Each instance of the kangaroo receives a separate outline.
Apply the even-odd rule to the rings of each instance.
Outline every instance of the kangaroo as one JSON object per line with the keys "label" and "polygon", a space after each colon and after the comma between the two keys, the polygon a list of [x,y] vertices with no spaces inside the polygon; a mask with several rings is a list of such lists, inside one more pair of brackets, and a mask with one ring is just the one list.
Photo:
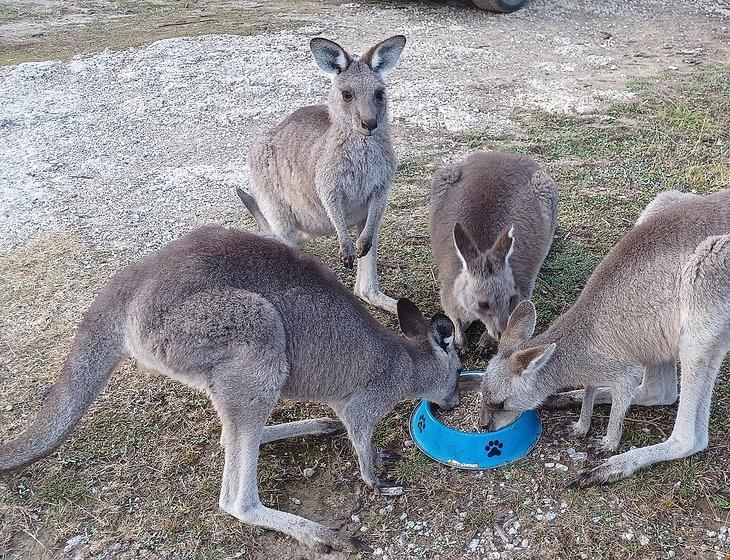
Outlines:
{"label": "kangaroo", "polygon": [[614,482],[654,463],[689,456],[707,447],[711,395],[723,358],[730,349],[730,189],[706,196],[689,195],[673,191],[660,194],[597,267],[574,305],[543,333],[533,338],[536,319],[535,307],[528,301],[521,302],[510,316],[495,358],[489,362],[482,385],[483,400],[482,425],[499,428],[514,420],[521,412],[541,405],[549,395],[569,387],[585,387],[579,420],[572,426],[575,436],[586,436],[599,387],[609,388],[611,410],[606,435],[600,442],[599,451],[609,454],[618,450],[624,418],[630,404],[668,404],[677,399],[676,361],[682,365],[678,413],[672,434],[665,442],[612,456],[596,468],[583,471],[571,483],[575,488]]}
{"label": "kangaroo", "polygon": [[[259,500],[256,475],[259,445],[283,438],[346,430],[356,452],[362,477],[367,487],[397,494],[403,490],[379,480],[374,471],[387,456],[376,454],[371,441],[375,424],[406,397],[422,397],[450,409],[459,403],[457,383],[461,368],[453,343],[453,325],[447,317],[438,314],[428,321],[409,300],[398,301],[398,316],[405,339],[379,324],[330,272],[313,259],[273,239],[234,229],[206,226],[184,236],[122,269],[101,291],[82,320],[67,362],[34,423],[16,439],[0,446],[0,473],[23,467],[51,453],[68,436],[123,358],[132,357],[143,367],[167,375],[207,394],[221,420],[225,460],[219,506],[241,521],[282,532],[319,551],[361,549],[361,543],[338,535],[321,525],[298,516],[264,507]],[[317,418],[270,426],[264,425],[281,397],[329,404],[340,419]]]}
{"label": "kangaroo", "polygon": [[432,181],[429,213],[431,242],[437,265],[442,307],[456,327],[455,344],[462,349],[465,343],[465,330],[473,321],[481,321],[487,330],[478,342],[482,351],[498,338],[505,327],[509,314],[520,300],[530,299],[537,276],[553,239],[556,222],[558,192],[555,183],[529,156],[478,152],[467,157],[464,161],[440,170]]}
{"label": "kangaroo", "polygon": [[[377,238],[397,164],[388,123],[388,105],[383,75],[395,65],[406,44],[405,36],[397,35],[375,45],[359,58],[350,54],[334,42],[323,38],[313,38],[310,45],[315,61],[322,70],[332,76],[327,104],[300,108],[255,142],[250,155],[252,181],[250,194],[238,189],[239,196],[264,233],[271,233],[294,247],[311,237],[337,235],[340,247],[339,256],[346,267],[351,268],[358,257],[355,293],[365,301],[392,313],[396,312],[396,301],[380,291],[377,275]],[[359,235],[354,244],[349,232],[353,227]]]}

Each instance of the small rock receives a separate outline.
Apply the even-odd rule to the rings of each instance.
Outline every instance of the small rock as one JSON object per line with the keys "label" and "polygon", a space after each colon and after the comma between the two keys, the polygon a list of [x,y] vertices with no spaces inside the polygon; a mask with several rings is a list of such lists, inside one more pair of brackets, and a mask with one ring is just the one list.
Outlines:
{"label": "small rock", "polygon": [[88,538],[84,535],[78,535],[71,538],[67,541],[66,545],[63,550],[64,553],[69,553],[80,545],[86,543]]}
{"label": "small rock", "polygon": [[303,470],[303,474],[305,478],[310,478],[314,476],[315,472],[315,468],[309,467],[310,468],[306,468]]}
{"label": "small rock", "polygon": [[301,505],[302,501],[297,498],[294,497],[290,498],[291,503],[292,503],[295,505]]}
{"label": "small rock", "polygon": [[355,523],[359,523],[361,522],[361,518],[358,515],[354,514],[352,515],[351,516],[351,520]]}

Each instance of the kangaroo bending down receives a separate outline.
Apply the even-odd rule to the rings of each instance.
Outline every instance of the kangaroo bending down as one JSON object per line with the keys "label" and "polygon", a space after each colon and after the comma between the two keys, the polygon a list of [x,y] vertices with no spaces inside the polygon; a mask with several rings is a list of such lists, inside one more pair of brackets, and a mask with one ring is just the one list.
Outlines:
{"label": "kangaroo bending down", "polygon": [[[370,440],[376,423],[406,397],[423,397],[449,409],[459,403],[457,384],[461,364],[453,346],[453,325],[447,317],[438,314],[429,322],[408,299],[398,301],[399,322],[407,338],[400,337],[378,323],[329,271],[308,256],[272,239],[234,229],[203,227],[167,245],[123,269],[101,291],[82,320],[67,362],[34,423],[15,440],[0,446],[0,473],[23,467],[52,452],[67,437],[123,358],[132,357],[143,367],[167,375],[207,394],[221,419],[225,459],[219,506],[242,521],[283,532],[318,550],[357,548],[357,541],[340,537],[321,525],[298,516],[264,507],[259,500],[256,476],[259,444],[287,437],[332,433],[345,427],[356,451],[363,480],[371,488],[386,486],[373,471],[379,460]],[[282,397],[330,404],[341,421],[322,418],[265,426],[277,401]]]}
{"label": "kangaroo bending down", "polygon": [[674,430],[667,441],[610,457],[600,466],[580,473],[572,485],[581,487],[615,481],[657,462],[686,457],[707,447],[711,393],[724,356],[730,351],[730,189],[706,196],[690,195],[671,191],[658,196],[594,271],[575,304],[542,334],[532,338],[536,320],[535,308],[529,300],[520,303],[510,317],[496,354],[487,367],[482,388],[484,401],[481,424],[498,428],[514,420],[523,411],[540,406],[549,395],[569,387],[586,387],[579,421],[573,427],[578,437],[588,433],[597,388],[607,387],[612,401],[607,433],[600,444],[605,453],[615,453],[620,442],[624,417],[631,404],[651,404],[676,400],[676,360],[682,364],[680,399]]}
{"label": "kangaroo bending down", "polygon": [[558,193],[555,183],[530,156],[495,153],[477,152],[469,156],[462,162],[440,170],[432,181],[429,216],[431,241],[441,284],[441,304],[445,312],[452,320],[456,328],[455,343],[460,349],[465,343],[464,330],[473,322],[479,320],[487,327],[479,343],[482,350],[490,344],[490,337],[496,341],[506,326],[508,315],[522,299],[530,299],[538,272],[549,250],[555,230]]}
{"label": "kangaroo bending down", "polygon": [[[396,167],[396,161],[389,129],[387,99],[383,74],[394,67],[405,45],[406,37],[399,35],[382,41],[360,57],[352,56],[337,44],[324,38],[311,39],[311,49],[318,66],[333,77],[327,104],[298,109],[254,143],[250,156],[252,179],[250,194],[238,189],[238,194],[257,222],[261,231],[273,234],[294,247],[310,237],[337,235],[340,247],[339,255],[346,267],[351,268],[358,257],[355,293],[370,304],[395,313],[397,302],[380,291],[377,275],[377,239]],[[355,243],[348,232],[353,227],[359,235]]]}

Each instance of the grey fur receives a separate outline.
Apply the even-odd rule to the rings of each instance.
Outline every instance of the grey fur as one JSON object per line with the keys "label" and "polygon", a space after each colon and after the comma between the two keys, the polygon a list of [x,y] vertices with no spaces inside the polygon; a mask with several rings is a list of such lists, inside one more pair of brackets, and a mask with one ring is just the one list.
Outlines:
{"label": "grey fur", "polygon": [[[688,195],[674,191],[660,194],[597,267],[575,304],[544,333],[532,338],[536,314],[531,302],[522,302],[511,315],[496,357],[488,364],[483,385],[484,406],[482,424],[500,427],[514,419],[522,411],[537,407],[550,395],[570,387],[585,387],[580,419],[573,428],[577,436],[588,433],[593,405],[596,400],[612,403],[607,433],[599,446],[604,453],[615,453],[620,442],[624,417],[631,404],[667,404],[676,400],[676,361],[682,364],[680,399],[674,430],[666,442],[615,455],[596,468],[580,474],[573,484],[578,487],[613,482],[651,464],[694,454],[707,447],[710,397],[721,362],[730,349],[730,189],[706,196]],[[558,396],[560,405],[573,400],[577,395]]]}
{"label": "grey fur", "polygon": [[[405,45],[405,37],[398,35],[376,44],[360,58],[351,55],[334,42],[321,38],[312,39],[311,50],[319,67],[333,76],[327,105],[310,106],[297,110],[255,142],[250,155],[252,178],[250,197],[255,204],[244,202],[255,218],[262,232],[270,232],[293,247],[312,237],[337,235],[340,246],[340,258],[349,269],[358,258],[355,293],[367,302],[394,313],[397,302],[380,291],[377,278],[377,239],[396,167],[396,160],[389,128],[387,98],[382,73],[394,66]],[[353,227],[359,235],[354,243],[349,231]]]}
{"label": "grey fur", "polygon": [[547,254],[553,238],[556,222],[558,192],[555,184],[530,156],[477,152],[469,156],[462,162],[440,170],[432,180],[430,207],[430,234],[441,286],[441,305],[456,326],[456,346],[464,346],[464,330],[475,320],[485,323],[487,331],[478,344],[483,348],[500,336],[509,315],[519,301],[531,297],[538,272]]}
{"label": "grey fur", "polygon": [[[453,324],[441,314],[429,321],[407,300],[398,301],[399,321],[410,338],[399,337],[377,322],[328,270],[311,258],[271,238],[223,227],[205,227],[186,235],[123,269],[104,287],[80,324],[69,359],[35,423],[15,440],[0,446],[0,473],[20,468],[52,452],[68,435],[123,358],[132,356],[140,366],[167,375],[207,394],[220,417],[226,458],[219,506],[242,521],[285,532],[304,543],[320,550],[357,548],[356,543],[301,517],[267,508],[260,503],[255,479],[259,444],[278,439],[309,434],[329,434],[345,429],[355,448],[364,482],[374,489],[383,485],[374,472],[379,458],[370,442],[375,424],[406,397],[424,397],[447,408],[458,404],[459,359],[453,346]],[[281,397],[327,403],[341,420],[323,418],[273,426],[264,426],[277,402]]]}

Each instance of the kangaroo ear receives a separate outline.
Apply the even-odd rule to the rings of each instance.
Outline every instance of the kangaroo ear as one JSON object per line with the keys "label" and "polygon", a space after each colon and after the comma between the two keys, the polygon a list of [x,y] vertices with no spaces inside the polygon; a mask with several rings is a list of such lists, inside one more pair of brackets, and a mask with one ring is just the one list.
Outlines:
{"label": "kangaroo ear", "polygon": [[362,55],[361,60],[368,64],[373,71],[380,73],[386,72],[395,66],[406,44],[406,37],[402,35],[396,35],[381,42],[370,48],[367,52]]}
{"label": "kangaroo ear", "polygon": [[414,337],[423,336],[429,331],[429,320],[421,313],[416,304],[406,298],[400,298],[397,303],[397,314],[401,330],[405,336],[410,338]]}
{"label": "kangaroo ear", "polygon": [[437,314],[432,317],[428,332],[428,338],[434,346],[439,346],[443,351],[448,353],[450,347],[453,345],[454,333],[455,328],[453,322],[445,315],[441,314]]}
{"label": "kangaroo ear", "polygon": [[491,249],[495,259],[495,262],[504,265],[506,265],[514,249],[514,224],[508,230],[504,230],[496,240]]}
{"label": "kangaroo ear", "polygon": [[534,385],[535,375],[551,358],[556,348],[556,343],[546,345],[541,345],[529,348],[516,352],[509,360],[511,368],[514,372],[522,376],[525,381],[529,384]]}
{"label": "kangaroo ear", "polygon": [[536,324],[536,311],[533,303],[529,300],[523,300],[517,306],[508,318],[507,325],[500,338],[499,345],[499,349],[508,349],[516,346],[530,339],[534,332]]}
{"label": "kangaroo ear", "polygon": [[330,40],[320,37],[315,37],[310,42],[310,48],[317,64],[323,71],[329,74],[338,74],[346,70],[352,61],[350,55],[338,44]]}
{"label": "kangaroo ear", "polygon": [[465,269],[478,257],[479,251],[475,241],[473,239],[459,223],[457,222],[454,226],[453,234],[454,242],[458,255],[462,263],[462,267]]}

